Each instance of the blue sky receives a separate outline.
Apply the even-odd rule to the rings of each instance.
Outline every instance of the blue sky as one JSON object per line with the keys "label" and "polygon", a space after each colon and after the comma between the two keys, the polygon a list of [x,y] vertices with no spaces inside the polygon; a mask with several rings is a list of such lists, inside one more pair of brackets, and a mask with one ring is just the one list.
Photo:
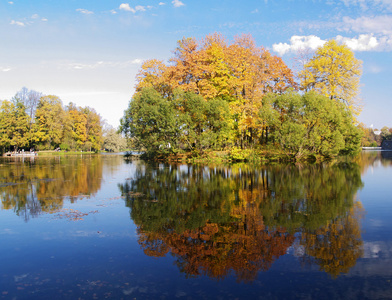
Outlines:
{"label": "blue sky", "polygon": [[364,107],[358,120],[379,129],[384,126],[392,127],[392,30],[392,0],[328,0],[324,1],[310,0],[295,1],[285,0],[278,1],[266,0],[253,1],[179,0],[169,1],[117,0],[0,0],[0,99],[9,99],[23,87],[59,96],[65,105],[72,101],[81,106],[92,106],[110,124],[117,127],[134,91],[136,73],[144,60],[154,58],[167,61],[171,56],[178,40],[184,37],[201,38],[210,33],[220,32],[230,41],[237,35],[244,33],[252,35],[258,46],[263,46],[282,58],[291,68],[296,51],[304,48],[313,49],[329,39],[336,39],[352,48],[357,58],[363,61],[363,74],[361,80],[361,96]]}

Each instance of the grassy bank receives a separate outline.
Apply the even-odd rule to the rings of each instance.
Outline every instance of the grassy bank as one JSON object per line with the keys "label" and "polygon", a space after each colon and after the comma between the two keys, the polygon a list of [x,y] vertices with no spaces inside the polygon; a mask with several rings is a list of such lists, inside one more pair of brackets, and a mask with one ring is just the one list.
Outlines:
{"label": "grassy bank", "polygon": [[76,155],[83,155],[90,154],[88,155],[95,154],[97,153],[95,152],[77,151],[59,151],[45,150],[43,151],[39,151],[37,152],[39,157],[50,156],[57,156]]}

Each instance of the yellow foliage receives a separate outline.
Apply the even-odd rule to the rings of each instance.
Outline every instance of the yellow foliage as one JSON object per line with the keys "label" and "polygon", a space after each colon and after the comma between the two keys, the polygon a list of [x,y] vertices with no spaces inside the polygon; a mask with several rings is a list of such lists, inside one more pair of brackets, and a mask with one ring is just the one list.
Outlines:
{"label": "yellow foliage", "polygon": [[325,96],[342,101],[347,105],[354,114],[359,115],[361,108],[358,98],[359,90],[359,82],[361,74],[361,61],[355,58],[354,54],[346,45],[339,45],[335,40],[331,40],[323,46],[317,49],[315,56],[304,66],[304,70],[299,73],[301,81],[301,89],[308,91],[313,89]]}

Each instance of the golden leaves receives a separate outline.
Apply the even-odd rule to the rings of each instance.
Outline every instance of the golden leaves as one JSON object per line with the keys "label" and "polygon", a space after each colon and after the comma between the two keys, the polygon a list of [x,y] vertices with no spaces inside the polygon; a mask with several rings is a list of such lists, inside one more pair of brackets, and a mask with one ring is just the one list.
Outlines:
{"label": "golden leaves", "polygon": [[359,91],[359,81],[361,74],[361,61],[355,58],[353,52],[346,45],[339,45],[335,40],[331,40],[317,50],[315,54],[304,66],[304,70],[299,73],[301,81],[301,89],[308,91],[314,89],[319,93],[328,97],[344,102],[354,114],[358,115],[361,109],[358,97]]}

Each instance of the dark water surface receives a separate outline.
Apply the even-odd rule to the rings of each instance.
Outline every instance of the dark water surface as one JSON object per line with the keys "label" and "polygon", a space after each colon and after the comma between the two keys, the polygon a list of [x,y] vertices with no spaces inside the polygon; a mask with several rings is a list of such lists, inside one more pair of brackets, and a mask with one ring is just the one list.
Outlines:
{"label": "dark water surface", "polygon": [[113,155],[20,159],[0,159],[0,299],[392,299],[392,158],[389,152],[365,152],[355,160],[319,165],[275,165],[255,168],[245,164],[229,166],[201,166],[158,164],[147,164],[141,161],[125,162],[122,157]]}

